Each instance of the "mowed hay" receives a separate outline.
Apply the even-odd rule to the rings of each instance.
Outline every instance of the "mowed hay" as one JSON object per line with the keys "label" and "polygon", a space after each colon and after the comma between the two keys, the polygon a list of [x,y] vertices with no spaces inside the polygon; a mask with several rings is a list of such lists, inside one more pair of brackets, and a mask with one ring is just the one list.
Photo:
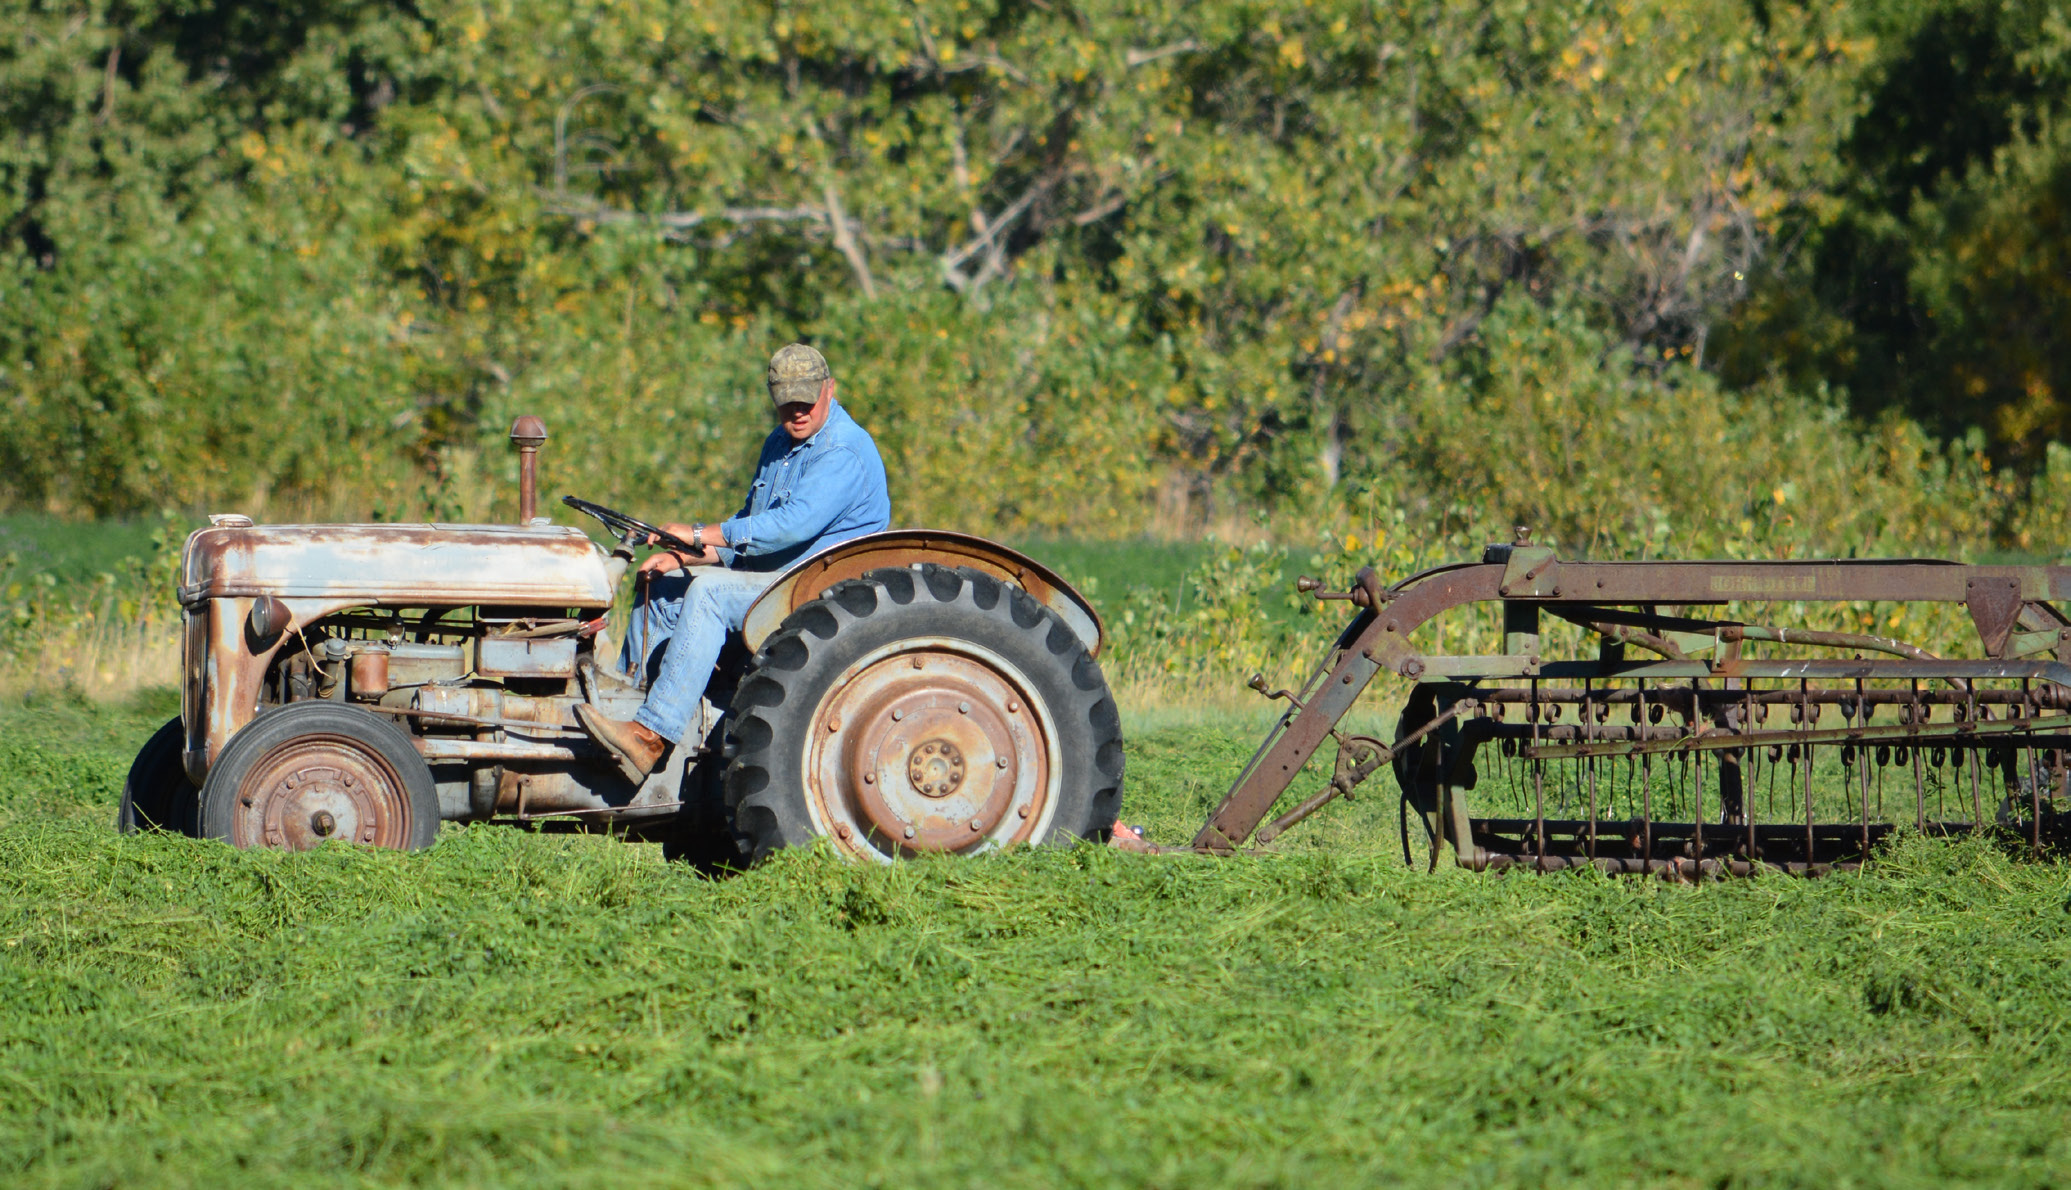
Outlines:
{"label": "mowed hay", "polygon": [[[2047,1183],[2071,1176],[2071,1069],[2065,1032],[2071,872],[2012,859],[1985,842],[1904,841],[1863,876],[1679,886],[1593,876],[1507,878],[1407,871],[1395,849],[1389,783],[1313,825],[1367,823],[1279,856],[1231,861],[1147,858],[1087,847],[865,869],[803,852],[722,881],[662,861],[653,846],[500,828],[450,829],[429,853],[256,854],[169,836],[118,838],[108,824],[128,751],[166,711],[162,697],[125,709],[66,703],[5,711],[0,780],[0,1181],[22,1185],[376,1183],[539,1185],[1314,1185],[1334,1178],[1424,1184],[1568,1181],[1673,1185]],[[1133,740],[1126,816],[1170,840],[1195,823],[1250,748],[1250,724],[1152,723]]]}

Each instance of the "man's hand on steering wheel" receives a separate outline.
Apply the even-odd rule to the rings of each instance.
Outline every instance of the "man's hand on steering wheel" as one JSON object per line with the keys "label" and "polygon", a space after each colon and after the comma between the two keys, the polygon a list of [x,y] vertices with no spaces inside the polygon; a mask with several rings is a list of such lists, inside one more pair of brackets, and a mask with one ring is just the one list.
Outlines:
{"label": "man's hand on steering wheel", "polygon": [[640,563],[637,571],[644,575],[672,573],[680,568],[711,565],[719,561],[716,552],[708,549],[703,554],[693,555],[682,551],[663,549],[651,555]]}
{"label": "man's hand on steering wheel", "polygon": [[[643,561],[639,569],[644,573],[669,573],[683,567],[709,565],[719,560],[716,552],[708,547],[696,555],[675,548],[665,548]],[[697,526],[678,523],[664,523],[658,527],[663,535],[686,542],[699,543]],[[657,535],[650,535],[647,544],[659,544],[663,539]]]}

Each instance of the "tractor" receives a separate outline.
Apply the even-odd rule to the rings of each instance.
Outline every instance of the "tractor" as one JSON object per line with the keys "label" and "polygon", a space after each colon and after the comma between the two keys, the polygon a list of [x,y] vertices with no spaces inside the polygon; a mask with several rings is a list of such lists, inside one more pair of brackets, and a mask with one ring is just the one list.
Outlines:
{"label": "tractor", "polygon": [[1094,607],[1056,573],[1018,552],[974,535],[901,529],[859,538],[798,562],[768,586],[716,670],[685,741],[637,786],[577,723],[578,705],[624,720],[643,700],[644,671],[622,672],[606,631],[623,575],[654,527],[599,504],[563,498],[608,528],[611,546],[537,514],[537,457],[548,435],[537,417],[513,426],[520,476],[517,524],[257,525],[244,516],[217,515],[185,540],[177,596],[183,613],[181,712],[143,744],[122,791],[117,827],[169,829],[246,848],[307,849],[330,840],[406,850],[430,846],[442,822],[496,822],[612,832],[660,841],[666,854],[709,868],[739,867],[823,838],[845,858],[881,861],[1109,836],[1118,810],[1124,764],[1119,715],[1098,661],[1104,632]]}

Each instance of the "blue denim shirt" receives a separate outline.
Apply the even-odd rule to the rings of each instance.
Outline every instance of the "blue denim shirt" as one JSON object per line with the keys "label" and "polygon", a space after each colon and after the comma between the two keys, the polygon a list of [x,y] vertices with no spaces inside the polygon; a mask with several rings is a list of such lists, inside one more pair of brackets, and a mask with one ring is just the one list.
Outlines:
{"label": "blue denim shirt", "polygon": [[745,571],[775,571],[832,546],[889,527],[890,506],[885,469],[872,437],[836,402],[822,428],[805,442],[795,442],[781,426],[772,432],[762,448],[754,481],[740,511],[720,526],[729,546],[721,555],[726,566]]}

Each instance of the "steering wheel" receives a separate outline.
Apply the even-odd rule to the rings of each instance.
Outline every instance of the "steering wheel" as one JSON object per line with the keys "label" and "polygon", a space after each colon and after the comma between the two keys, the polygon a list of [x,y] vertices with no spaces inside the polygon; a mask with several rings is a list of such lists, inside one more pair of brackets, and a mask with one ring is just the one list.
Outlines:
{"label": "steering wheel", "polygon": [[627,547],[648,544],[651,536],[657,544],[674,551],[684,552],[696,557],[705,556],[706,548],[702,545],[685,541],[652,525],[609,508],[565,494],[561,500],[567,506],[598,519]]}

